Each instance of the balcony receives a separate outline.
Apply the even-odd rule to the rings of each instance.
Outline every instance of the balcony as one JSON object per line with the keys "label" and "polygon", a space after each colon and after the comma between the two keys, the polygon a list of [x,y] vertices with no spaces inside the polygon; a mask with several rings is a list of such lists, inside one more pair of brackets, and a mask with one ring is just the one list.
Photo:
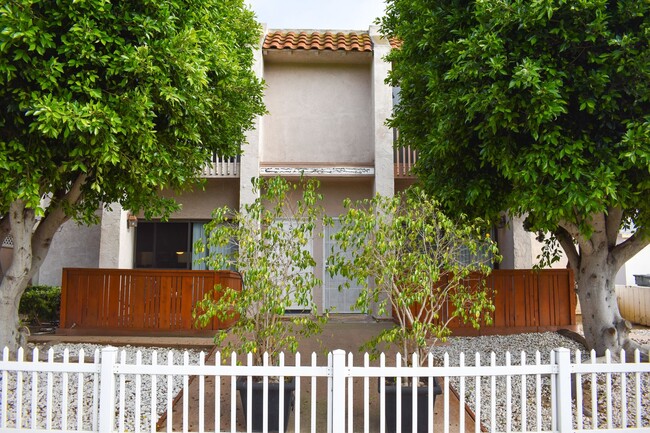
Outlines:
{"label": "balcony", "polygon": [[[240,178],[240,156],[232,157],[222,157],[214,155],[211,162],[206,165],[201,176],[205,178]],[[403,147],[394,149],[394,178],[411,179],[415,177],[411,172],[417,160],[417,152],[409,147]],[[288,174],[277,168],[263,168],[261,175],[282,174]],[[369,174],[365,172],[361,173],[353,172],[350,173],[346,172],[342,174],[349,175],[354,174],[358,175]],[[289,170],[288,168],[282,170]],[[342,175],[337,172],[336,174]]]}
{"label": "balcony", "polygon": [[417,152],[409,147],[394,148],[394,178],[413,178],[415,177],[412,172],[413,167],[417,160]]}
{"label": "balcony", "polygon": [[207,178],[238,178],[240,175],[240,156],[232,157],[222,157],[214,154],[211,162],[206,165],[202,173],[202,177]]}

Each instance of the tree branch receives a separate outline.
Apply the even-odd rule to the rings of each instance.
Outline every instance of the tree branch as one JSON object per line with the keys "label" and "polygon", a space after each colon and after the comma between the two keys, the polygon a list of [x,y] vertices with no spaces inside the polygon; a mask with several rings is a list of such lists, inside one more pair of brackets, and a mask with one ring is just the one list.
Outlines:
{"label": "tree branch", "polygon": [[623,210],[619,207],[611,207],[607,209],[606,220],[606,231],[607,235],[608,247],[611,248],[616,245],[623,215]]}
{"label": "tree branch", "polygon": [[580,248],[584,253],[589,254],[593,252],[593,244],[584,238],[579,229],[577,225],[565,220],[561,220],[558,225],[562,229],[571,237],[577,242]]}
{"label": "tree branch", "polygon": [[574,270],[574,275],[577,275],[578,270],[580,266],[580,255],[577,250],[574,241],[574,239],[568,231],[562,227],[560,227],[553,233],[559,242],[567,256],[570,268]]}
{"label": "tree branch", "polygon": [[623,242],[615,246],[611,252],[611,256],[613,257],[616,268],[617,269],[639,252],[649,245],[650,245],[650,237],[644,237],[637,231],[629,238]]}
{"label": "tree branch", "polygon": [[608,241],[607,226],[606,215],[604,211],[600,212],[594,212],[590,214],[588,221],[593,230],[589,241],[595,251],[601,248],[608,248]]}
{"label": "tree branch", "polygon": [[32,248],[33,252],[32,263],[32,268],[37,268],[45,258],[51,244],[52,238],[61,225],[69,219],[64,210],[64,204],[75,205],[82,197],[82,188],[85,183],[88,176],[87,174],[80,174],[72,184],[69,190],[61,199],[56,201],[48,211],[46,217],[41,220],[33,234],[32,241]]}

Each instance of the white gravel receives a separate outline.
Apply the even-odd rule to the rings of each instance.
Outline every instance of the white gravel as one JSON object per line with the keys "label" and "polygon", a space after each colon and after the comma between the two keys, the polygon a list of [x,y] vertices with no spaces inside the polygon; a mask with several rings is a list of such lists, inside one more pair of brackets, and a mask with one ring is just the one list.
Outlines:
{"label": "white gravel", "polygon": [[[68,428],[76,428],[79,422],[84,430],[93,430],[97,421],[94,416],[96,412],[95,406],[97,400],[93,397],[99,386],[98,379],[94,374],[84,374],[81,378],[81,404],[78,399],[79,391],[79,374],[69,374],[67,380],[67,397],[63,395],[65,377],[60,373],[51,374],[48,383],[48,373],[42,372],[36,374],[36,391],[37,397],[35,417],[36,425],[32,425],[32,397],[33,377],[32,373],[22,373],[21,423],[22,428],[47,428],[49,424],[54,428],[65,429],[62,422],[64,406],[66,408]],[[157,364],[167,365],[169,352],[173,354],[173,365],[183,364],[184,351],[164,348],[123,346],[119,348],[118,363],[124,351],[126,355],[126,363],[135,364],[137,351],[141,352],[143,365],[151,364],[152,353],[157,350]],[[61,359],[66,348],[70,353],[70,362],[77,362],[81,349],[86,363],[92,363],[103,346],[88,344],[57,344],[52,347],[56,361]],[[125,398],[124,431],[135,431],[135,379],[126,374],[124,392]],[[141,383],[140,424],[141,431],[151,431],[151,376],[143,376]],[[19,400],[16,391],[17,374],[13,373],[7,377],[7,427],[17,427],[16,411]],[[156,381],[157,392],[156,407],[156,420],[167,409],[167,385],[168,381],[166,376],[157,376]],[[171,398],[175,397],[183,386],[183,376],[172,376],[172,389]],[[196,350],[189,350],[189,363],[194,365],[198,364],[200,352]],[[47,400],[48,386],[52,388],[50,404]],[[119,379],[116,388],[116,402],[119,402]],[[40,352],[39,359],[47,359],[47,353]],[[30,361],[32,357],[31,351],[24,357]],[[0,375],[0,387],[4,387],[3,379]],[[121,419],[117,415],[116,424],[120,425]],[[0,417],[3,409],[0,404]],[[115,414],[119,413],[118,406]]]}
{"label": "white gravel", "polygon": [[[501,376],[496,378],[494,392],[491,386],[491,379],[487,377],[482,378],[480,383],[481,393],[480,415],[482,424],[489,430],[494,423],[497,431],[505,431],[510,428],[514,431],[522,431],[522,407],[525,406],[526,416],[526,430],[534,430],[540,427],[544,430],[551,430],[551,386],[549,377],[541,377],[541,409],[538,417],[537,406],[536,377],[533,375],[526,377],[524,403],[522,404],[522,386],[521,377],[513,376],[508,378]],[[502,336],[468,337],[449,338],[447,345],[431,348],[435,358],[441,365],[445,351],[449,355],[450,365],[458,366],[461,351],[465,353],[465,365],[474,365],[475,361],[474,352],[480,353],[481,365],[489,365],[491,354],[495,352],[497,365],[505,365],[506,351],[511,353],[511,365],[521,365],[522,351],[526,352],[525,359],[527,364],[534,364],[536,357],[535,350],[540,352],[541,364],[549,364],[552,349],[563,347],[571,350],[573,360],[577,349],[581,351],[583,362],[589,360],[589,354],[584,352],[583,346],[556,333],[548,332]],[[596,375],[597,388],[596,421],[600,429],[606,428],[607,410],[607,374]],[[650,374],[641,374],[640,379],[640,427],[650,427]],[[621,374],[611,374],[613,428],[621,427],[622,409],[621,400]],[[627,421],[629,426],[636,425],[636,389],[635,374],[626,374]],[[583,401],[583,428],[592,428],[591,375],[582,377]],[[475,378],[471,377],[464,380],[466,404],[476,414],[476,398]],[[649,330],[634,333],[633,338],[642,344],[650,335]],[[451,377],[450,384],[456,390],[460,390],[460,379]],[[511,399],[508,406],[506,398],[508,381],[510,381]],[[491,407],[493,395],[496,408],[493,419]],[[578,422],[574,419],[574,429]]]}

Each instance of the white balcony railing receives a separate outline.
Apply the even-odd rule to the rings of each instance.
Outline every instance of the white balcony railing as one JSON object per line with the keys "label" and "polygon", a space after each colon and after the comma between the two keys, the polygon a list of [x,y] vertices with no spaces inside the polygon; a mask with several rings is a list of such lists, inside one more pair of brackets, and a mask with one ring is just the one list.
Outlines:
{"label": "white balcony railing", "polygon": [[395,166],[394,174],[396,178],[406,178],[413,177],[412,170],[417,160],[417,152],[409,147],[405,147],[394,148],[394,168]]}
{"label": "white balcony railing", "polygon": [[213,155],[212,161],[206,165],[203,171],[202,176],[206,178],[216,178],[220,177],[231,178],[238,178],[240,175],[240,157],[222,157],[217,155]]}

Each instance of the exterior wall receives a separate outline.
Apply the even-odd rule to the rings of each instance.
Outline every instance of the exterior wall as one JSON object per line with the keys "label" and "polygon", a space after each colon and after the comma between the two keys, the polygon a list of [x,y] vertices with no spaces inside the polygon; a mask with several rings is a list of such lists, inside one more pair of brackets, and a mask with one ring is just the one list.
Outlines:
{"label": "exterior wall", "polygon": [[[499,251],[503,258],[499,266],[500,269],[530,269],[538,263],[538,257],[541,253],[543,244],[537,241],[535,234],[525,230],[523,224],[525,217],[513,217],[505,216],[506,222],[505,226],[497,228],[497,235]],[[563,254],[561,259],[552,265],[552,268],[559,269],[566,268],[568,262]]]}
{"label": "exterior wall", "polygon": [[6,271],[12,263],[13,247],[0,247],[0,276],[3,276]]}
{"label": "exterior wall", "polygon": [[36,284],[61,286],[62,268],[67,267],[85,267],[94,268],[99,267],[99,258],[101,231],[101,225],[85,226],[72,221],[68,221],[62,225],[53,238],[52,245],[46,258],[33,282]]}
{"label": "exterior wall", "polygon": [[[252,188],[251,179],[258,176],[260,171],[260,146],[263,127],[262,118],[258,116],[255,120],[254,129],[246,132],[246,143],[242,143],[242,154],[240,168],[239,191],[239,206],[252,203],[254,202],[258,195]],[[261,49],[256,49],[253,54],[254,56],[254,62],[253,66],[256,76],[261,79],[264,75],[264,63]],[[264,24],[260,38],[259,47],[261,47],[266,33],[266,27]]]}
{"label": "exterior wall", "polygon": [[127,227],[127,218],[128,212],[123,209],[117,204],[113,204],[110,209],[103,209],[102,214],[99,260],[99,267],[104,268],[131,268],[133,264],[134,230]]}
{"label": "exterior wall", "polygon": [[395,190],[393,156],[393,130],[386,126],[386,120],[391,116],[393,103],[393,91],[385,82],[390,70],[390,64],[383,59],[387,56],[391,48],[388,41],[380,36],[376,26],[370,26],[370,33],[374,46],[372,70],[372,103],[373,123],[372,128],[373,132],[375,172],[375,179],[374,192],[386,196],[392,196]]}
{"label": "exterior wall", "polygon": [[523,218],[519,217],[507,217],[505,226],[498,229],[498,237],[499,251],[503,258],[499,266],[500,269],[522,269],[531,268],[533,264],[531,241],[530,233],[523,228]]}
{"label": "exterior wall", "polygon": [[272,62],[264,64],[264,78],[268,87],[264,97],[269,114],[262,119],[261,138],[262,142],[261,163],[275,163],[294,164],[305,163],[330,165],[343,162],[347,165],[370,165],[374,162],[373,129],[373,117],[370,103],[371,95],[370,65],[365,64],[279,63]]}
{"label": "exterior wall", "polygon": [[415,184],[416,184],[416,179],[410,179],[395,179],[394,188],[394,193],[399,193],[404,191]]}
{"label": "exterior wall", "polygon": [[212,211],[218,207],[227,206],[233,209],[238,209],[239,205],[239,197],[240,179],[207,179],[205,185],[204,189],[197,189],[193,191],[177,195],[170,191],[162,192],[165,197],[173,197],[181,206],[181,210],[171,215],[170,220],[207,220],[211,218]]}
{"label": "exterior wall", "polygon": [[[531,258],[533,265],[539,263],[537,258],[542,252],[543,244],[538,241],[535,234],[529,233],[531,240]],[[563,269],[567,268],[568,261],[564,254],[563,250],[560,247],[561,256],[560,260],[554,263],[550,268],[557,269]]]}
{"label": "exterior wall", "polygon": [[[622,266],[617,274],[615,281],[615,285],[636,286],[634,275],[645,275],[650,274],[650,246],[647,246]],[[630,236],[627,234],[619,235],[619,243],[625,239],[624,236]]]}

